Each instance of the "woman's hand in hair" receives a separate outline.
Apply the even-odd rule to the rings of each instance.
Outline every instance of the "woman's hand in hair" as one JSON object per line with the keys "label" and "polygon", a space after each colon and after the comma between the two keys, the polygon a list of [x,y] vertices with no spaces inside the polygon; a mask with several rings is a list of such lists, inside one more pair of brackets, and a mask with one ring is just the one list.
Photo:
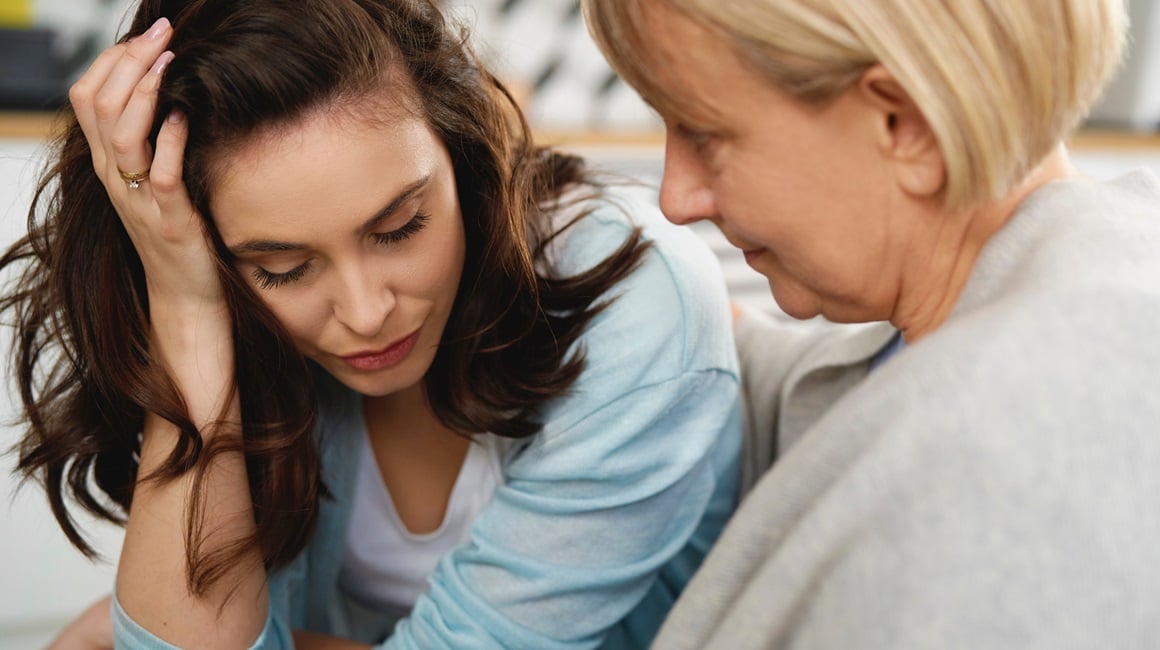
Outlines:
{"label": "woman's hand in hair", "polygon": [[[166,67],[174,56],[165,50],[173,33],[167,19],[160,18],[143,34],[103,52],[69,92],[73,107],[91,151],[93,166],[140,258],[147,285],[151,354],[168,374],[181,399],[156,399],[145,405],[138,468],[115,584],[119,606],[132,622],[180,647],[248,647],[260,634],[268,615],[266,577],[261,549],[249,543],[254,534],[255,517],[241,441],[241,412],[236,386],[232,323],[215,255],[181,177],[188,131],[184,117],[176,114],[163,118],[153,149],[149,139],[158,114],[158,93]],[[191,435],[197,435],[210,451],[182,458],[198,458],[194,468],[185,472],[176,454],[188,452]],[[217,572],[210,588],[195,582],[189,559],[196,553],[201,561],[196,568],[213,567]],[[179,474],[175,480],[151,480],[167,472]],[[135,183],[123,174],[149,171]],[[154,5],[143,3],[141,14]]]}
{"label": "woman's hand in hair", "polygon": [[[157,111],[157,94],[165,69],[174,56],[165,49],[173,32],[168,20],[161,18],[145,33],[104,51],[70,90],[69,96],[78,121],[89,143],[94,167],[143,263],[153,315],[161,307],[188,314],[191,307],[202,314],[205,307],[222,307],[222,287],[200,217],[192,204],[182,180],[182,164],[187,132],[184,116],[172,112],[162,123],[154,152],[148,140]],[[134,183],[121,173],[138,174],[147,171],[147,178]]]}

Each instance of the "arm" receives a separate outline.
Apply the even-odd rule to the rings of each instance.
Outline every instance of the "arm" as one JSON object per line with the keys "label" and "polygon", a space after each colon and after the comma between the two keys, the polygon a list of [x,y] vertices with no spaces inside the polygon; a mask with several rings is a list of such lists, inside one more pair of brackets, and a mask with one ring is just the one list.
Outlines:
{"label": "arm", "polygon": [[[661,222],[649,234],[658,242],[639,268],[616,289],[620,297],[588,327],[581,342],[588,354],[584,372],[567,396],[553,402],[542,412],[543,429],[505,468],[507,480],[474,524],[469,541],[442,561],[409,617],[399,622],[386,648],[596,648],[632,611],[633,630],[646,639],[697,564],[734,507],[740,434],[736,361],[723,285],[712,273],[714,260],[695,236]],[[594,215],[577,226],[560,258],[589,265],[621,242],[625,231],[614,216]]]}
{"label": "arm", "polygon": [[[185,122],[174,115],[162,125],[154,155],[147,141],[156,106],[156,93],[164,68],[173,55],[163,52],[172,30],[164,19],[147,33],[104,52],[70,91],[70,99],[91,149],[95,172],[105,186],[140,257],[146,275],[153,355],[164,365],[185,402],[188,415],[208,443],[216,437],[240,437],[238,404],[233,384],[232,324],[200,219],[187,196],[181,178]],[[185,513],[192,495],[192,477],[188,474],[172,481],[149,481],[148,476],[174,449],[177,427],[153,414],[147,414],[142,438],[139,477],[129,515],[117,579],[117,602],[142,626],[179,645],[242,647],[257,637],[266,618],[265,574],[256,551],[229,570],[207,593],[191,594],[186,577],[187,548]],[[254,526],[242,454],[230,452],[218,456],[207,474],[204,549],[214,549],[246,537]],[[148,179],[135,188],[124,183],[118,170],[150,170]]]}
{"label": "arm", "polygon": [[[630,392],[562,430],[549,431],[509,466],[509,480],[474,525],[470,542],[443,560],[433,577],[431,589],[419,599],[410,616],[399,623],[385,648],[589,648],[598,646],[608,630],[627,615],[654,585],[659,570],[685,547],[709,508],[732,509],[732,465],[723,471],[716,461],[737,449],[736,378],[726,373],[702,370]],[[714,497],[724,493],[729,504],[722,507]]]}

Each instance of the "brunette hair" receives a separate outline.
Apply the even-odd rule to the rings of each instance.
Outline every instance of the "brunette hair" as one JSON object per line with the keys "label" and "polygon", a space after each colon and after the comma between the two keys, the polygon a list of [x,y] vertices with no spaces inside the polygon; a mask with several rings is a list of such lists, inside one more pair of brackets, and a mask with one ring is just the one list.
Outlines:
{"label": "brunette hair", "polygon": [[[232,264],[209,210],[216,159],[260,132],[293,127],[314,110],[343,111],[353,120],[388,88],[412,95],[452,157],[468,248],[455,306],[425,385],[432,405],[443,423],[464,434],[488,432],[519,439],[539,431],[538,407],[567,391],[584,368],[583,350],[575,345],[587,324],[608,303],[600,297],[635,268],[648,246],[637,229],[609,256],[578,276],[560,277],[545,258],[545,246],[574,220],[555,228],[548,217],[572,197],[596,198],[603,189],[588,176],[580,159],[533,146],[526,123],[503,86],[478,63],[462,32],[451,28],[429,0],[143,0],[125,38],[142,33],[162,15],[173,23],[172,60],[161,83],[154,135],[170,110],[182,111],[190,124],[183,179],[215,249],[235,329],[236,379],[242,407],[243,443],[257,526],[255,536],[217,550],[200,547],[204,502],[199,495],[187,513],[188,582],[194,593],[203,593],[248,548],[257,543],[270,570],[285,565],[306,545],[314,529],[325,490],[313,428],[317,409],[310,366]],[[92,166],[88,144],[70,107],[65,106],[49,166],[37,188],[29,217],[29,234],[0,257],[0,270],[18,266],[21,273],[0,304],[14,319],[14,365],[27,430],[18,446],[20,472],[44,484],[54,516],[72,543],[88,556],[94,552],[70,514],[70,499],[100,518],[123,523],[138,480],[170,480],[191,471],[201,478],[212,456],[227,448],[208,448],[190,421],[179,392],[150,350],[147,296],[141,262]],[[181,440],[165,464],[150,477],[137,477],[140,435],[147,410],[179,426]]]}

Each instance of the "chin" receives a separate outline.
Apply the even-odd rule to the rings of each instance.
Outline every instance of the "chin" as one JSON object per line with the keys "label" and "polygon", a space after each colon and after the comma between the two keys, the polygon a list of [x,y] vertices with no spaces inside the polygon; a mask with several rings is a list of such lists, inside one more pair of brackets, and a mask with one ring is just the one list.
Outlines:
{"label": "chin", "polygon": [[786,305],[775,299],[775,301],[784,313],[794,319],[803,321],[812,319],[822,314],[819,309],[804,309],[791,305]]}
{"label": "chin", "polygon": [[409,364],[403,366],[371,372],[359,371],[343,366],[323,366],[326,371],[336,380],[348,388],[366,397],[381,397],[402,391],[412,387],[423,379],[423,373],[416,373],[412,368],[404,367]]}
{"label": "chin", "polygon": [[382,397],[404,391],[415,386],[422,379],[421,375],[418,379],[407,377],[391,377],[377,378],[364,376],[362,377],[340,379],[344,385],[366,397]]}
{"label": "chin", "polygon": [[801,291],[778,291],[772,278],[769,283],[774,300],[783,313],[795,319],[802,320],[808,320],[821,315],[821,305],[813,296]]}

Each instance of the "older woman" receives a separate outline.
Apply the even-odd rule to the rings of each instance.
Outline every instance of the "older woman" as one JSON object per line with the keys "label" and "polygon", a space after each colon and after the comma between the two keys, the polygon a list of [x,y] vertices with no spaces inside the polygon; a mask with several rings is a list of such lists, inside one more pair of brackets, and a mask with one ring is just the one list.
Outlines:
{"label": "older woman", "polygon": [[660,112],[668,129],[661,207],[675,223],[711,220],[766,278],[779,305],[793,317],[876,324],[805,334],[746,316],[739,325],[758,437],[751,445],[751,462],[777,464],[762,477],[666,623],[656,644],[662,648],[1146,647],[1160,634],[1160,507],[1160,180],[1147,170],[1099,183],[1076,172],[1063,145],[1117,66],[1126,22],[1121,0],[1050,0],[1002,3],[974,0],[584,0],[590,27],[614,66]]}

